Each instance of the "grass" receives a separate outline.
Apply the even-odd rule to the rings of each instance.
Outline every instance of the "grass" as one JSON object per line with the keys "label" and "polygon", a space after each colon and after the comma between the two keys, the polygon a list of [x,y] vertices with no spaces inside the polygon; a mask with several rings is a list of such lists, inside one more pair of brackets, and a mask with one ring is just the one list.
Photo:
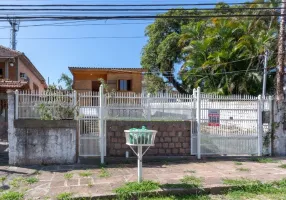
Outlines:
{"label": "grass", "polygon": [[74,194],[67,192],[63,192],[65,193],[59,193],[61,194],[57,195],[56,199],[59,200],[71,200],[73,195]]}
{"label": "grass", "polygon": [[260,163],[275,163],[278,161],[271,159],[273,158],[251,158],[251,162],[252,161]]}
{"label": "grass", "polygon": [[90,180],[88,183],[88,187],[93,187],[94,185]]}
{"label": "grass", "polygon": [[202,185],[202,179],[200,178],[198,178],[194,176],[185,176],[179,181],[182,183],[174,184],[165,184],[161,186],[164,188],[200,188]]}
{"label": "grass", "polygon": [[115,191],[116,194],[122,199],[131,199],[132,195],[133,195],[136,193],[138,195],[143,192],[153,191],[157,189],[159,189],[160,185],[159,183],[153,181],[149,181],[145,180],[147,181],[142,181],[141,183],[135,182],[131,182],[127,183],[121,187],[117,188]]}
{"label": "grass", "polygon": [[64,178],[68,180],[72,178],[73,178],[73,174],[71,173],[65,173],[64,176]]}
{"label": "grass", "polygon": [[186,170],[183,172],[188,173],[196,173],[196,171],[194,170]]}
{"label": "grass", "polygon": [[38,182],[40,180],[38,178],[34,177],[29,177],[25,179],[25,182],[29,184],[33,184]]}
{"label": "grass", "polygon": [[234,164],[239,166],[243,164],[244,163],[236,161],[235,163],[234,161]]}
{"label": "grass", "polygon": [[80,171],[79,176],[84,177],[88,177],[92,175],[93,174],[89,171],[83,171],[85,172],[81,172]]}
{"label": "grass", "polygon": [[251,169],[247,168],[239,167],[241,168],[237,168],[236,170],[244,172],[250,172],[250,170]]}
{"label": "grass", "polygon": [[111,176],[111,175],[108,171],[108,170],[102,167],[100,170],[99,177],[102,178],[106,178]]}
{"label": "grass", "polygon": [[208,194],[195,195],[170,196],[166,197],[162,196],[156,197],[149,197],[141,198],[141,200],[245,200],[249,199],[262,200],[282,200],[286,199],[286,178],[279,181],[266,183],[262,183],[256,180],[242,179],[224,179],[224,183],[228,185],[235,186],[230,189],[223,194],[219,195],[206,195]]}
{"label": "grass", "polygon": [[6,178],[5,176],[1,176],[0,178],[0,182],[3,184],[5,183],[3,182],[7,179]]}
{"label": "grass", "polygon": [[283,164],[278,167],[285,169],[286,169],[286,164]]}
{"label": "grass", "polygon": [[24,194],[19,192],[12,191],[8,191],[6,192],[2,192],[4,193],[0,194],[0,200],[20,200],[24,199]]}
{"label": "grass", "polygon": [[17,177],[15,178],[11,181],[10,181],[9,185],[14,186],[12,187],[16,188],[20,187],[21,183],[23,183],[25,179],[22,177]]}

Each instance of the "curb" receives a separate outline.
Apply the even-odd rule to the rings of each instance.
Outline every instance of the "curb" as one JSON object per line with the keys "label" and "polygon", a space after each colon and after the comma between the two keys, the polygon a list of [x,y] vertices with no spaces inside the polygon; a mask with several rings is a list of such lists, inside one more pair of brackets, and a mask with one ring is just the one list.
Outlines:
{"label": "curb", "polygon": [[[193,188],[187,188],[189,189],[183,188],[161,189],[153,191],[134,194],[132,198],[131,196],[129,199],[137,199],[138,194],[140,194],[140,197],[144,197],[161,196],[168,196],[173,195],[177,196],[182,195],[194,195],[203,194],[205,195],[212,194],[214,195],[223,194],[227,191],[232,188],[234,188],[234,186],[215,186],[213,187]],[[118,199],[118,195],[114,194],[110,194],[108,195],[91,196],[87,197],[74,197],[71,199],[78,200],[90,200],[105,199],[103,200],[112,199]]]}

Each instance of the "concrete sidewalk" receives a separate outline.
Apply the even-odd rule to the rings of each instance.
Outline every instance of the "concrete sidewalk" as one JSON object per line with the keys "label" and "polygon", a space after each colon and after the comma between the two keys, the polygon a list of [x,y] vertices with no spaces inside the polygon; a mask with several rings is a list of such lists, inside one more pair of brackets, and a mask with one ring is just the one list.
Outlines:
{"label": "concrete sidewalk", "polygon": [[[109,165],[102,170],[99,166],[85,165],[76,164],[76,165],[39,166],[29,167],[18,167],[0,166],[0,177],[7,176],[4,185],[11,190],[24,191],[26,199],[45,199],[54,198],[59,194],[66,192],[70,192],[76,197],[81,197],[107,195],[113,194],[113,190],[127,182],[133,181],[137,181],[137,168],[136,164],[123,164]],[[153,180],[165,184],[179,183],[184,176],[189,175],[202,178],[204,187],[217,187],[223,185],[222,179],[232,179],[245,178],[264,181],[269,181],[280,180],[286,177],[286,169],[278,167],[286,163],[286,158],[275,158],[275,162],[266,163],[262,163],[248,159],[234,160],[206,159],[200,162],[194,161],[185,161],[180,163],[176,163],[167,161],[158,163],[143,163],[143,176],[145,180]],[[30,176],[38,178],[39,182],[32,184],[27,184],[21,183],[18,188],[11,185],[11,181],[17,177],[30,177]],[[65,175],[68,173],[73,175]]]}

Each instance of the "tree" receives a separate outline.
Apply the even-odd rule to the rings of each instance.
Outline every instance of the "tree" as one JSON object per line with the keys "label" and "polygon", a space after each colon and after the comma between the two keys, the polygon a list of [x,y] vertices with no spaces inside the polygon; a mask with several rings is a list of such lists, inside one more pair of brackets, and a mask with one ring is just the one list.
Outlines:
{"label": "tree", "polygon": [[60,79],[59,78],[58,83],[64,82],[66,88],[64,89],[71,90],[72,90],[72,86],[73,82],[72,78],[71,78],[66,74],[62,73]]}
{"label": "tree", "polygon": [[[191,93],[192,89],[200,85],[204,92],[223,94],[256,94],[261,93],[263,59],[259,55],[263,55],[266,48],[276,51],[277,33],[277,17],[270,17],[245,18],[242,20],[239,18],[214,18],[180,19],[165,19],[160,18],[146,28],[146,34],[150,39],[143,49],[141,61],[142,66],[155,76],[162,77],[170,83],[181,93]],[[223,3],[219,3],[216,7],[215,11],[181,10],[171,10],[163,15],[198,15],[196,16],[215,14],[225,15],[234,14],[260,14],[272,12],[272,10],[249,10],[241,8],[252,6],[257,7],[260,5],[248,5],[232,7]],[[271,64],[275,64],[276,52],[271,55],[269,62]],[[149,87],[156,87],[152,80],[148,80]],[[175,68],[179,68],[179,74],[174,74]],[[263,7],[269,6],[273,6],[275,2],[272,4],[263,4]],[[268,76],[271,83],[273,76]]]}

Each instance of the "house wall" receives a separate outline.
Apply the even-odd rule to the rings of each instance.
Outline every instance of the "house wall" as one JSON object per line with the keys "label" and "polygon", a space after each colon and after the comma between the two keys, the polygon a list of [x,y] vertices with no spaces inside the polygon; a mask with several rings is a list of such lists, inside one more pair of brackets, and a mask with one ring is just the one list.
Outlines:
{"label": "house wall", "polygon": [[46,164],[68,164],[76,162],[76,121],[70,120],[55,121],[31,120],[14,120],[14,127],[11,131],[9,128],[9,164],[14,165],[23,165]]}
{"label": "house wall", "polygon": [[133,73],[128,73],[108,72],[104,72],[91,71],[87,72],[78,72],[73,74],[74,78],[73,87],[73,89],[78,91],[79,93],[84,92],[91,91],[92,89],[92,81],[98,81],[100,78],[105,80],[111,90],[112,89],[117,90],[117,80],[123,79],[128,80],[132,80],[132,92],[140,93],[142,90],[142,77],[141,73],[137,72]]}
{"label": "house wall", "polygon": [[[43,91],[44,91],[44,86],[41,82],[29,69],[19,58],[18,61],[18,80],[22,80],[20,78],[20,73],[24,73],[28,76],[30,81],[29,82],[29,86],[32,91],[33,89],[33,83],[38,86],[40,92]],[[16,67],[12,67],[15,68],[16,71]],[[10,69],[12,68],[11,66]]]}
{"label": "house wall", "polygon": [[194,124],[189,121],[127,121],[107,121],[106,129],[107,156],[121,157],[125,156],[127,150],[132,157],[134,154],[128,145],[126,145],[126,140],[124,130],[128,130],[132,128],[139,128],[145,125],[147,129],[157,130],[155,141],[155,146],[151,147],[146,153],[146,155],[153,156],[185,156],[190,155],[191,144],[190,140],[191,134],[191,125]]}

